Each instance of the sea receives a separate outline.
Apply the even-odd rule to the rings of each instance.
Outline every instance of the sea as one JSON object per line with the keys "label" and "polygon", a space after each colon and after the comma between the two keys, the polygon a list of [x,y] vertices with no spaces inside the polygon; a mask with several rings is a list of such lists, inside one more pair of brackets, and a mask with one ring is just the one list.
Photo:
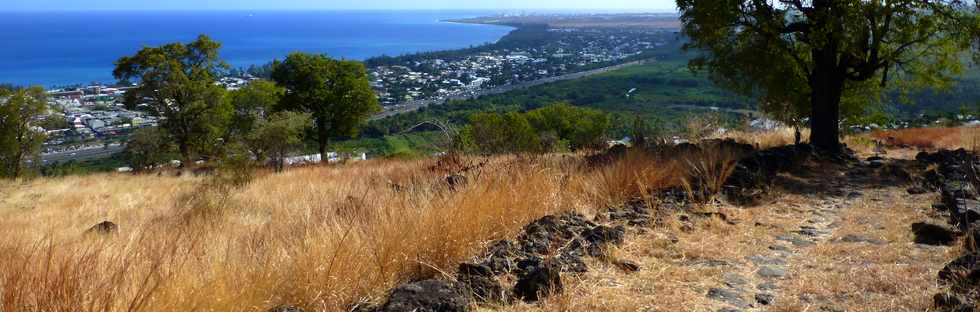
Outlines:
{"label": "sea", "polygon": [[112,76],[113,63],[120,57],[136,53],[141,47],[192,41],[200,34],[205,34],[222,43],[221,57],[233,67],[265,64],[294,52],[326,54],[335,58],[362,60],[375,56],[388,55],[393,56],[412,53],[463,48],[497,41],[511,31],[511,27],[450,23],[447,19],[483,16],[496,13],[487,11],[54,11],[50,12],[0,12],[0,83],[22,86],[37,85],[52,87],[94,83],[111,83],[116,81]]}

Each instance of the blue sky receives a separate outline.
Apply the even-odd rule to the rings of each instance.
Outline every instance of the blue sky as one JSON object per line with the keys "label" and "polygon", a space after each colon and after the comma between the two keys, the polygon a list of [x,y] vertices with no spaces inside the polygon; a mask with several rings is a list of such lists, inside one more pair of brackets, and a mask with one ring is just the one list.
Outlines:
{"label": "blue sky", "polygon": [[1,0],[0,10],[116,10],[207,10],[222,9],[245,10],[276,9],[325,9],[336,10],[359,9],[498,9],[521,10],[563,9],[568,10],[609,10],[648,11],[675,11],[675,0],[353,0],[179,0]]}

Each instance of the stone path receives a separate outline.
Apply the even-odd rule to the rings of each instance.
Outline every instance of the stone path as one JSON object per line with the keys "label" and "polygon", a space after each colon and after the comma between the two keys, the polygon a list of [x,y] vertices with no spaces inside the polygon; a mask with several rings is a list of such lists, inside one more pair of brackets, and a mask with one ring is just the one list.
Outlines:
{"label": "stone path", "polygon": [[[706,296],[727,305],[717,311],[762,311],[780,299],[780,282],[791,277],[786,266],[800,256],[800,251],[821,244],[832,243],[830,239],[838,226],[839,219],[837,215],[841,208],[860,197],[861,193],[851,193],[844,197],[834,197],[823,200],[814,206],[800,207],[799,215],[806,216],[805,221],[794,230],[789,232],[776,232],[771,234],[776,243],[768,246],[759,246],[757,253],[746,257],[742,265],[750,267],[751,271],[755,272],[754,276],[746,276],[736,273],[725,273],[723,284],[709,290]],[[841,190],[847,189],[846,184],[839,181],[834,181],[834,187]]]}
{"label": "stone path", "polygon": [[923,311],[932,307],[932,294],[938,291],[935,281],[936,272],[955,256],[949,247],[919,244],[913,234],[913,223],[942,223],[931,214],[936,194],[909,195],[907,183],[891,181],[890,161],[875,164],[845,165],[816,164],[798,175],[780,175],[773,197],[757,205],[748,207],[719,204],[679,213],[666,222],[628,234],[625,244],[614,252],[614,258],[636,261],[642,269],[634,273],[624,273],[610,265],[591,263],[592,271],[577,276],[564,295],[533,305],[519,305],[487,310],[527,311],[696,311],[712,312],[755,311]]}

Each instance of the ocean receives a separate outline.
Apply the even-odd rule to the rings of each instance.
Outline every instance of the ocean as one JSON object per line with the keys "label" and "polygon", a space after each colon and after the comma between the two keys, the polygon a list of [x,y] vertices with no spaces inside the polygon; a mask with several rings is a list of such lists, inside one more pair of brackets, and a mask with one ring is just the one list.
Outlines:
{"label": "ocean", "polygon": [[192,41],[200,34],[205,34],[222,43],[221,57],[234,67],[264,64],[274,59],[281,59],[292,52],[322,53],[338,58],[361,60],[376,56],[463,48],[496,41],[511,31],[510,27],[448,23],[441,20],[486,15],[495,12],[463,11],[161,11],[154,12],[135,11],[60,11],[56,12],[0,12],[0,82],[23,86],[38,85],[49,87],[97,82],[115,82],[112,76],[113,62],[120,57],[133,54],[144,46],[153,46],[167,43]]}

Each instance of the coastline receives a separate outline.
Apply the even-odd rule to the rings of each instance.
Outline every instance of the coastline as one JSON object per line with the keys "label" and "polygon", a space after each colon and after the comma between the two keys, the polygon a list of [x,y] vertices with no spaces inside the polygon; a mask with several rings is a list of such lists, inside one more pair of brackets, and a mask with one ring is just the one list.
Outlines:
{"label": "coastline", "polygon": [[[445,20],[493,13],[466,11],[454,12],[432,11],[410,12],[394,11],[326,12],[257,11],[253,14],[246,11],[139,12],[139,16],[127,16],[125,12],[90,12],[78,11],[39,16],[24,13],[7,19],[0,11],[0,27],[15,29],[30,25],[34,31],[26,33],[11,33],[1,36],[12,46],[24,48],[0,51],[0,57],[20,60],[0,67],[0,82],[23,86],[65,87],[116,83],[111,74],[113,62],[120,57],[134,53],[142,46],[153,46],[174,42],[184,42],[199,34],[206,34],[223,43],[222,58],[235,67],[260,66],[293,52],[322,53],[335,57],[362,61],[386,55],[403,55],[463,49],[472,46],[497,42],[515,29],[498,25],[474,28],[472,23],[445,23]],[[75,29],[83,33],[100,29],[121,30],[104,32],[98,37],[85,39],[73,34],[50,36],[39,35],[51,29]],[[161,23],[176,23],[176,27],[164,29],[150,26]],[[138,33],[128,33],[123,29],[138,29]]]}

